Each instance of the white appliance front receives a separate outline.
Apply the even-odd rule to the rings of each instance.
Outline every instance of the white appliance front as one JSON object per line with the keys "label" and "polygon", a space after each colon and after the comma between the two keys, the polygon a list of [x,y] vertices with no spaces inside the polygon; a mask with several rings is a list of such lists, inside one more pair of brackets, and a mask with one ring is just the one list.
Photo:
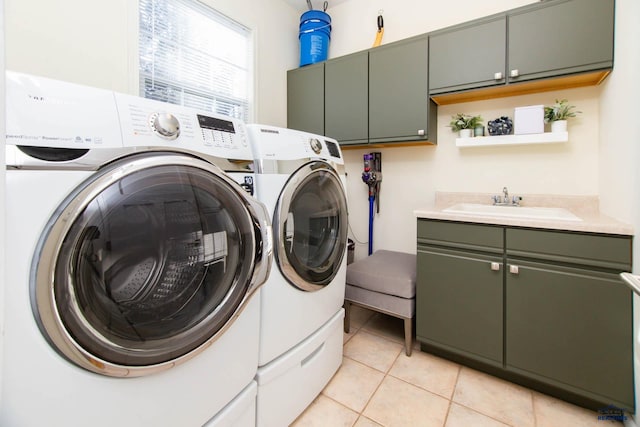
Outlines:
{"label": "white appliance front", "polygon": [[257,425],[262,426],[277,426],[289,424],[309,405],[336,372],[342,361],[343,309],[346,273],[347,211],[344,166],[338,144],[335,140],[298,131],[267,126],[248,125],[250,139],[256,158],[255,188],[257,197],[265,204],[273,220],[274,264],[261,296],[261,322],[259,364],[258,372]]}
{"label": "white appliance front", "polygon": [[266,366],[259,369],[257,376],[258,387],[257,406],[257,426],[283,426],[291,424],[309,405],[326,385],[342,363],[343,334],[344,322],[344,309],[342,309],[325,324],[309,337],[292,349]]}
{"label": "white appliance front", "polygon": [[[8,75],[8,98],[22,114],[7,117],[7,257],[2,395],[0,425],[133,426],[203,425],[248,388],[256,374],[259,343],[260,289],[271,263],[270,228],[266,209],[209,160],[234,148],[228,141],[220,140],[221,149],[203,143],[204,134],[217,133],[216,125],[245,126],[235,120],[193,113],[191,133],[180,130],[187,109],[141,99],[136,110],[134,97],[121,96],[129,103],[125,113],[117,109],[116,95],[106,96],[105,91],[12,73]],[[139,145],[126,123],[128,117],[151,108],[156,115],[146,115],[152,130]],[[83,111],[83,125],[76,126],[74,111]]]}
{"label": "white appliance front", "polygon": [[269,278],[263,289],[261,300],[261,333],[259,366],[264,366],[300,343],[319,329],[341,309],[344,299],[346,272],[347,206],[344,179],[343,161],[337,142],[329,138],[293,130],[261,125],[247,125],[256,161],[255,189],[258,199],[266,205],[273,223],[274,263]]}

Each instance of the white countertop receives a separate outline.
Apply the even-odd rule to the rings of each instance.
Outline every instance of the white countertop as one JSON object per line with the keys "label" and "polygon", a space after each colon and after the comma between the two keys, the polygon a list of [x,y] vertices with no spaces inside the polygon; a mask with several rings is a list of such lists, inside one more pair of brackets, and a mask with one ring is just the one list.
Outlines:
{"label": "white countertop", "polygon": [[469,203],[490,205],[492,194],[436,192],[436,199],[434,205],[414,210],[414,215],[418,218],[436,219],[500,225],[528,227],[547,229],[626,235],[633,235],[634,231],[632,226],[601,214],[598,209],[598,197],[592,196],[522,195],[521,205],[532,207],[559,207],[567,210],[579,217],[583,221],[571,221],[509,217],[494,217],[485,215],[463,214],[447,212],[443,210],[459,203]]}

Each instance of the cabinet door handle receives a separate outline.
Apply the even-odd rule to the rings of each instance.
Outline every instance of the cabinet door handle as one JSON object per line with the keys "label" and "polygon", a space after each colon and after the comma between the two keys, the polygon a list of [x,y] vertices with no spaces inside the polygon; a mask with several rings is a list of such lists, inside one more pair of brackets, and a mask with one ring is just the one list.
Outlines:
{"label": "cabinet door handle", "polygon": [[425,134],[425,130],[423,129],[421,129],[417,131],[418,136],[424,136]]}
{"label": "cabinet door handle", "polygon": [[519,267],[515,265],[510,265],[509,268],[510,273],[515,274],[513,275],[518,275],[519,273]]}
{"label": "cabinet door handle", "polygon": [[496,262],[491,262],[491,270],[494,271],[499,271],[500,269],[500,263]]}
{"label": "cabinet door handle", "polygon": [[503,73],[501,72],[498,72],[494,73],[494,79],[497,80],[501,80],[503,77]]}
{"label": "cabinet door handle", "polygon": [[510,77],[518,77],[519,75],[519,70],[517,69],[512,69],[510,72]]}

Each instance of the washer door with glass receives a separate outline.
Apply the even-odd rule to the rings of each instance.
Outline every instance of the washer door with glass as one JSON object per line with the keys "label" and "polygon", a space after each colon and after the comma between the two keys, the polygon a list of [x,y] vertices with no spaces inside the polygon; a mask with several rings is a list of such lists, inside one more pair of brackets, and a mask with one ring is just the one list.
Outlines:
{"label": "washer door with glass", "polygon": [[176,153],[155,153],[127,157],[99,171],[72,193],[54,214],[43,233],[33,262],[31,287],[34,312],[41,329],[54,348],[70,361],[88,370],[110,376],[140,376],[168,368],[188,359],[206,347],[229,327],[256,289],[267,279],[271,253],[269,224],[265,207],[250,197],[218,168],[200,159]]}
{"label": "washer door with glass", "polygon": [[342,182],[333,168],[325,162],[315,161],[304,165],[293,173],[283,188],[276,207],[273,221],[277,263],[284,277],[293,285],[303,291],[317,291],[330,284],[341,266],[345,252],[347,240],[347,202]]}

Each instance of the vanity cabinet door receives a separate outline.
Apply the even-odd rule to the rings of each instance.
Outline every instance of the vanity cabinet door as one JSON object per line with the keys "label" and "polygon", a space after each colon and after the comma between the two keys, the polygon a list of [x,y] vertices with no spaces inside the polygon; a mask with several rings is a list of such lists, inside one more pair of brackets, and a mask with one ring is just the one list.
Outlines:
{"label": "vanity cabinet door", "polygon": [[480,20],[444,31],[432,33],[429,38],[429,92],[433,94],[471,89],[503,84],[506,82],[506,15],[492,18],[493,19]]}
{"label": "vanity cabinet door", "polygon": [[319,63],[287,71],[287,128],[310,132],[315,134],[324,135],[324,63]]}
{"label": "vanity cabinet door", "polygon": [[417,255],[417,285],[416,334],[419,341],[453,353],[494,365],[502,366],[503,344],[503,310],[502,261],[500,257],[472,255],[468,253],[429,248],[419,248]]}
{"label": "vanity cabinet door", "polygon": [[503,252],[504,228],[493,226],[418,219],[417,228],[418,245],[417,250],[416,327],[417,340],[430,347],[495,366],[502,367],[503,343]]}
{"label": "vanity cabinet door", "polygon": [[[631,292],[621,281],[617,274],[520,260],[507,259],[506,290],[506,313],[505,360],[507,369],[522,375],[598,401],[611,403],[622,408],[633,408],[633,362],[632,297]],[[517,272],[510,271],[517,266]]]}

